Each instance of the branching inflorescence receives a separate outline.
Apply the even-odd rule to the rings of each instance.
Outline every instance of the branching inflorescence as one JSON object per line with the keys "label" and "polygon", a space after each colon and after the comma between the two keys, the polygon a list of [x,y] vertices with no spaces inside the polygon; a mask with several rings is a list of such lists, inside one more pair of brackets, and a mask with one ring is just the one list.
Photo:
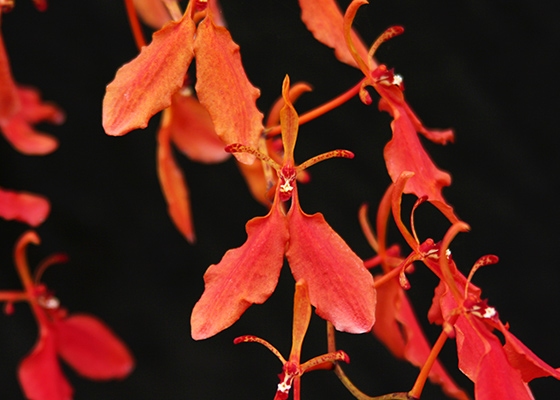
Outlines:
{"label": "branching inflorescence", "polygon": [[[204,290],[191,313],[191,337],[196,340],[208,339],[232,326],[252,304],[263,304],[275,290],[286,259],[295,281],[292,348],[287,360],[267,341],[251,334],[236,338],[233,343],[252,342],[263,344],[281,360],[283,367],[274,399],[301,398],[301,375],[316,369],[333,370],[355,399],[419,399],[428,378],[450,398],[469,399],[468,392],[460,388],[437,358],[442,346],[449,338],[456,340],[459,369],[473,382],[475,399],[532,399],[528,383],[537,377],[551,376],[560,380],[560,371],[547,365],[516,338],[472,281],[476,269],[499,261],[491,254],[480,258],[465,277],[451,256],[450,246],[456,235],[469,229],[442,195],[442,189],[451,184],[451,176],[436,166],[419,139],[419,133],[431,142],[444,145],[454,140],[454,132],[427,129],[405,101],[402,77],[374,58],[377,47],[405,30],[398,26],[387,29],[368,49],[353,28],[354,18],[365,0],[353,0],[344,14],[333,0],[299,0],[302,21],[318,41],[332,48],[337,59],[360,70],[364,77],[345,93],[309,111],[298,114],[293,103],[311,87],[305,82],[292,85],[286,74],[279,99],[265,117],[255,104],[261,92],[251,84],[242,64],[239,48],[228,31],[216,0],[190,0],[184,11],[174,0],[125,0],[134,37],[139,50],[138,56],[120,68],[107,88],[103,104],[103,126],[107,135],[118,136],[146,127],[150,118],[162,111],[157,137],[157,171],[172,222],[191,245],[195,237],[188,185],[172,152],[175,148],[192,160],[204,163],[220,163],[233,154],[254,198],[270,209],[265,216],[252,218],[246,225],[247,239],[242,246],[226,251],[221,261],[208,267],[204,276]],[[306,169],[327,158],[354,158],[350,150],[332,150],[297,165],[294,154],[299,127],[357,96],[366,106],[374,103],[370,89],[379,95],[378,109],[391,115],[392,138],[384,148],[385,163],[392,182],[379,204],[374,230],[370,225],[365,205],[358,218],[376,256],[363,261],[326,221],[321,213],[307,215],[301,208],[297,185],[308,181]],[[40,279],[47,266],[66,260],[60,254],[46,260],[31,277],[25,252],[28,243],[40,244],[36,232],[27,230],[17,242],[13,258],[24,290],[0,290],[7,314],[12,314],[14,302],[28,302],[39,326],[39,338],[33,350],[18,366],[18,376],[25,396],[30,399],[57,400],[71,399],[73,391],[57,361],[61,358],[83,376],[92,379],[125,378],[134,367],[134,359],[122,341],[97,318],[86,314],[69,314]],[[32,128],[38,122],[63,123],[64,113],[55,105],[41,102],[37,91],[14,83],[3,41],[0,35],[0,131],[15,150],[27,155],[45,155],[57,149],[57,139]],[[350,356],[336,347],[335,330],[356,334],[371,332],[395,357],[404,359],[421,369],[416,382],[399,393],[368,396],[352,383],[339,361],[350,362]],[[423,332],[406,291],[412,288],[406,276],[422,263],[439,280],[427,318],[441,327],[441,334],[433,346]],[[51,205],[43,196],[0,188],[0,217],[36,227],[46,219]],[[328,347],[323,354],[301,364],[302,345],[311,317],[312,306],[327,325]],[[427,202],[440,211],[451,224],[442,237],[420,239],[415,229],[414,212]],[[387,226],[393,220],[409,250],[388,243]],[[403,222],[401,203],[405,194],[417,197],[408,224]],[[138,17],[156,31],[150,43],[146,44]],[[14,5],[11,1],[0,1],[0,17]],[[44,1],[35,1],[37,8],[46,9]],[[196,63],[196,74],[188,72],[192,63]]]}

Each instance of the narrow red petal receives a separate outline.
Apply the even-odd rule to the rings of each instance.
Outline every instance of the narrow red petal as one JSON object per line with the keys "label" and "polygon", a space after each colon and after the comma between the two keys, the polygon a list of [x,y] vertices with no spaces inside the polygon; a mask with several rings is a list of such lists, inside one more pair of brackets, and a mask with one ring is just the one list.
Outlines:
{"label": "narrow red petal", "polygon": [[8,119],[12,116],[19,110],[20,106],[15,83],[12,76],[8,58],[1,32],[0,30],[0,127],[4,121]]}
{"label": "narrow red petal", "polygon": [[317,314],[323,318],[333,323],[337,330],[353,333],[362,333],[370,331],[375,321],[376,293],[373,284],[373,277],[364,266],[362,261],[348,246],[344,241],[326,222],[322,214],[306,215],[300,208],[296,193],[294,190],[293,203],[288,215],[289,223],[290,240],[286,254],[293,274],[296,281],[304,278],[308,285],[311,304],[315,306]]}
{"label": "narrow red petal", "polygon": [[[455,215],[452,208],[443,197],[442,188],[451,185],[451,178],[448,173],[438,169],[420,142],[418,135],[419,131],[432,140],[439,141],[442,145],[452,140],[452,131],[444,131],[439,135],[434,131],[429,131],[424,128],[405,102],[401,89],[394,85],[386,85],[378,82],[374,87],[382,97],[379,108],[390,113],[394,119],[391,125],[393,136],[384,149],[384,156],[387,168],[392,180],[396,182],[404,171],[414,172],[414,176],[410,178],[405,187],[404,193],[412,193],[419,197],[426,197],[433,204],[453,223],[459,220]],[[383,73],[379,70],[386,70],[383,65],[373,72],[378,75]]]}
{"label": "narrow red petal", "polygon": [[26,398],[36,400],[72,400],[73,390],[63,374],[57,359],[56,346],[55,339],[52,331],[45,329],[41,329],[40,338],[31,353],[23,359],[18,368],[18,377]]}
{"label": "narrow red petal", "polygon": [[[196,91],[200,101],[210,114],[217,133],[226,144],[240,143],[250,147],[256,148],[263,129],[262,120],[264,115],[256,108],[256,100],[260,95],[260,91],[251,85],[244,71],[238,45],[234,43],[227,29],[214,24],[209,15],[198,26],[194,49],[196,56],[197,76]],[[246,153],[235,153],[236,158],[240,161],[249,164],[254,161],[254,156]]]}
{"label": "narrow red petal", "polygon": [[0,217],[9,220],[17,220],[28,224],[35,227],[41,224],[48,216],[50,209],[50,205],[47,199],[42,196],[25,192],[17,192],[0,188]]}
{"label": "narrow red petal", "polygon": [[195,25],[187,12],[179,22],[171,21],[153,35],[153,40],[148,46],[144,47],[139,55],[133,60],[119,69],[113,81],[108,86],[103,102],[103,126],[107,134],[116,136],[125,134],[134,129],[146,127],[149,120],[153,115],[170,105],[172,95],[182,87],[185,75],[193,57],[193,39],[195,31]]}
{"label": "narrow red petal", "polygon": [[30,155],[45,155],[53,152],[58,146],[58,140],[53,136],[46,133],[35,130],[20,114],[16,114],[4,124],[0,125],[0,129],[2,130],[6,138],[14,148],[23,154]]}
{"label": "narrow red petal", "polygon": [[310,322],[311,316],[311,307],[308,288],[307,284],[305,280],[296,281],[296,288],[294,298],[293,318],[292,341],[292,346],[290,354],[290,361],[299,364],[301,355],[302,344]]}
{"label": "narrow red petal", "polygon": [[167,115],[163,115],[164,122],[157,135],[157,170],[160,183],[168,208],[168,212],[174,224],[184,237],[192,244],[195,240],[195,234],[193,225],[189,191],[182,172],[177,165],[173,156],[170,141],[170,127],[166,124]]}
{"label": "narrow red petal", "polygon": [[58,354],[80,374],[88,378],[101,380],[112,379],[120,379],[128,376],[134,367],[134,360],[128,348],[114,332],[96,317],[82,314],[75,314],[67,318],[55,322],[54,327],[56,334],[56,343]]}
{"label": "narrow red petal", "polygon": [[524,382],[529,382],[536,378],[550,376],[560,380],[560,370],[550,366],[537,356],[516,337],[505,328],[501,330],[506,340],[504,347],[505,352],[508,359],[509,363],[520,371]]}
{"label": "narrow red petal", "polygon": [[[343,15],[337,3],[333,0],[298,0],[302,11],[301,18],[307,28],[318,41],[334,49],[337,59],[345,63],[358,68],[356,62],[349,51],[344,37],[343,28]],[[351,34],[358,53],[365,62],[369,62],[368,50],[356,33],[352,30]]]}
{"label": "narrow red petal", "polygon": [[221,162],[230,157],[230,153],[224,151],[225,143],[218,137],[211,118],[208,112],[199,102],[195,97],[190,94],[185,94],[180,91],[173,96],[171,107],[171,111],[170,128],[172,141],[181,152],[194,161],[205,163],[216,163]]}
{"label": "narrow red petal", "polygon": [[194,308],[191,318],[191,336],[196,340],[208,338],[227,328],[237,321],[248,307],[254,303],[260,304],[267,300],[275,289],[283,262],[284,250],[289,237],[285,218],[276,202],[267,216],[254,218],[247,223],[246,228],[248,239],[241,247],[227,251],[219,263],[209,267],[204,276],[205,286],[204,292]]}

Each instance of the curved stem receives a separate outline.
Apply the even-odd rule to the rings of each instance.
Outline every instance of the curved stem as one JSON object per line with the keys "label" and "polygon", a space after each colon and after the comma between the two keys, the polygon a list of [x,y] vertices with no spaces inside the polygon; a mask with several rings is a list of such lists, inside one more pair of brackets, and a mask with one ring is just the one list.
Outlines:
{"label": "curved stem", "polygon": [[128,17],[131,28],[136,45],[139,50],[141,50],[143,46],[146,46],[146,43],[136,11],[134,7],[133,0],[125,0],[125,4]]}
{"label": "curved stem", "polygon": [[[311,110],[299,116],[299,124],[300,126],[340,106],[358,94],[363,82],[366,78],[364,78],[356,85],[347,91],[326,103]],[[281,133],[281,128],[279,124],[270,128],[266,132],[266,137],[269,138],[273,137]]]}

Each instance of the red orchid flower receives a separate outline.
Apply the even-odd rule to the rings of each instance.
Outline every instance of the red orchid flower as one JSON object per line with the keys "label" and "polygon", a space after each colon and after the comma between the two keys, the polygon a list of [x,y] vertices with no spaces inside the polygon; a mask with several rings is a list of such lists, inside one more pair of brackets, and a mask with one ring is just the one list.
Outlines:
{"label": "red orchid flower", "polygon": [[[404,269],[411,269],[411,265],[405,266],[402,262],[406,260],[400,256],[400,249],[396,246],[385,249],[387,222],[391,208],[392,184],[380,204],[377,218],[378,238],[376,238],[367,219],[367,207],[362,207],[359,215],[361,226],[368,241],[379,255],[365,262],[366,267],[371,268],[381,264],[384,274],[375,276],[375,285],[377,293],[376,322],[371,332],[378,338],[396,358],[405,359],[421,369],[429,358],[431,347],[415,314],[414,309],[401,283],[399,277]],[[454,399],[466,400],[470,397],[459,388],[440,362],[436,359],[429,373],[429,377],[432,382],[441,386],[446,395]]]}
{"label": "red orchid flower", "polygon": [[[449,174],[438,169],[424,149],[418,137],[418,132],[437,144],[445,144],[453,141],[454,136],[451,130],[441,131],[427,130],[404,100],[402,78],[384,65],[378,65],[373,58],[374,52],[381,43],[403,32],[403,27],[392,27],[379,37],[368,52],[356,33],[352,29],[352,22],[359,7],[368,2],[364,0],[353,0],[343,17],[334,0],[300,0],[303,22],[319,41],[335,49],[335,54],[341,61],[360,68],[366,77],[362,83],[360,98],[368,105],[372,100],[364,86],[372,86],[380,96],[379,109],[388,112],[393,118],[392,127],[393,137],[383,151],[390,178],[395,182],[404,170],[415,172],[415,177],[408,182],[405,193],[412,193],[420,197],[426,197],[452,222],[458,221],[451,206],[444,199],[441,192],[443,187],[451,185],[451,178]],[[342,21],[345,28],[341,32]]]}
{"label": "red orchid flower", "polygon": [[49,122],[60,125],[65,119],[64,113],[55,105],[48,103],[42,103],[38,92],[34,89],[26,87],[18,87],[13,80],[1,33],[0,34],[0,131],[12,146],[21,153],[28,155],[42,155],[52,153],[58,146],[57,140],[52,136],[34,129],[32,125],[42,122]]}
{"label": "red orchid flower", "polygon": [[331,369],[335,361],[344,361],[349,364],[349,358],[347,354],[341,350],[315,357],[301,365],[300,361],[302,344],[309,325],[311,314],[311,307],[308,289],[305,280],[301,280],[296,283],[296,288],[294,298],[294,309],[292,342],[292,346],[288,360],[285,359],[275,347],[265,340],[255,336],[249,335],[238,337],[233,340],[235,344],[246,342],[255,342],[263,345],[279,358],[283,365],[283,371],[279,376],[280,380],[274,400],[284,400],[288,399],[289,393],[293,385],[293,396],[294,400],[300,400],[300,380],[302,375],[308,371],[320,369]]}
{"label": "red orchid flower", "polygon": [[[203,339],[212,336],[233,324],[251,304],[265,302],[276,286],[285,255],[296,280],[305,279],[309,288],[310,300],[321,317],[332,322],[336,329],[353,333],[362,333],[370,330],[375,320],[375,293],[372,276],[365,268],[362,261],[330,227],[321,214],[307,215],[301,210],[297,193],[296,177],[299,172],[321,160],[333,157],[344,157],[351,158],[353,154],[344,150],[337,150],[317,156],[296,167],[293,154],[298,131],[298,116],[288,97],[289,80],[286,76],[282,91],[285,103],[280,113],[284,154],[283,162],[281,166],[267,156],[254,149],[236,143],[225,149],[232,152],[249,152],[269,164],[278,174],[276,193],[271,210],[265,217],[257,217],[248,222],[246,227],[248,239],[241,247],[227,251],[220,263],[209,266],[204,276],[205,288],[203,295],[194,307],[191,319],[191,334],[194,339]],[[284,212],[283,203],[292,200],[288,212]]]}
{"label": "red orchid flower", "polygon": [[[476,262],[467,279],[460,273],[447,249],[454,236],[459,232],[467,229],[466,223],[458,223],[453,225],[445,236],[439,254],[441,271],[445,271],[446,279],[441,281],[436,290],[429,316],[431,321],[442,325],[456,337],[459,366],[462,372],[475,383],[475,398],[479,400],[492,399],[534,399],[528,384],[534,378],[550,376],[560,380],[560,369],[555,369],[540,359],[509,331],[508,327],[501,322],[495,308],[489,306],[487,300],[481,300],[481,290],[470,282],[477,268],[498,262],[497,256],[484,256]],[[498,330],[505,339],[504,345],[494,331]]]}
{"label": "red orchid flower", "polygon": [[[262,132],[262,115],[256,107],[256,100],[260,94],[259,90],[253,87],[248,80],[242,65],[238,47],[233,41],[226,28],[216,25],[214,21],[215,7],[207,7],[207,2],[194,0],[189,3],[183,16],[177,21],[170,21],[154,34],[152,42],[142,50],[137,58],[120,68],[113,81],[108,85],[103,104],[103,125],[108,135],[122,135],[134,129],[146,127],[149,119],[156,113],[170,106],[173,95],[181,89],[189,66],[193,58],[196,58],[196,92],[201,103],[209,112],[217,134],[226,144],[239,143],[255,147]],[[251,154],[236,155],[241,162],[250,163],[255,159]]]}
{"label": "red orchid flower", "polygon": [[41,224],[46,218],[50,211],[50,202],[44,197],[39,195],[26,192],[20,192],[4,189],[0,187],[0,217],[9,220],[15,220],[26,223],[35,227]]}
{"label": "red orchid flower", "polygon": [[73,390],[63,374],[58,359],[60,357],[81,375],[94,380],[120,379],[129,375],[134,366],[134,360],[127,347],[104,323],[94,316],[83,314],[68,315],[65,309],[61,308],[59,302],[40,280],[43,271],[52,264],[65,261],[65,255],[56,254],[47,259],[38,267],[34,279],[30,275],[25,251],[29,243],[40,244],[40,239],[34,231],[27,231],[18,241],[15,248],[15,264],[24,288],[24,291],[0,291],[0,301],[7,301],[7,312],[13,312],[12,304],[16,301],[25,301],[29,302],[39,326],[39,338],[31,353],[24,358],[18,368],[18,377],[26,398],[37,400],[67,400],[72,398]]}

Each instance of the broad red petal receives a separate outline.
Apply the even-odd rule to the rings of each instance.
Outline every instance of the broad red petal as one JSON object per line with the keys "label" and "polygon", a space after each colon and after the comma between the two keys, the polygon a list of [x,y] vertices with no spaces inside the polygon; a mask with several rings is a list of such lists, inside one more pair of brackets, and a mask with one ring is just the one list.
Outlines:
{"label": "broad red petal", "polygon": [[284,250],[289,237],[285,218],[276,202],[267,216],[254,218],[247,223],[246,228],[248,239],[241,247],[227,251],[219,263],[209,267],[204,276],[205,286],[204,292],[194,308],[191,318],[191,336],[196,340],[208,338],[227,328],[237,321],[248,307],[255,303],[260,304],[267,300],[275,289],[283,262]]}
{"label": "broad red petal", "polygon": [[120,379],[128,376],[134,367],[134,360],[128,348],[114,332],[96,317],[82,314],[74,314],[67,318],[56,321],[53,325],[56,332],[56,344],[58,353],[62,359],[75,369],[78,373],[88,378],[101,380],[112,379]]}
{"label": "broad red petal", "polygon": [[54,151],[58,146],[58,140],[53,136],[46,133],[35,130],[20,114],[16,114],[4,124],[1,125],[0,128],[3,132],[6,138],[14,148],[23,154],[30,155],[45,155]]}
{"label": "broad red petal", "polygon": [[[256,100],[260,95],[260,91],[251,85],[244,71],[239,51],[239,46],[234,43],[227,29],[214,24],[209,15],[198,26],[194,49],[196,57],[197,75],[196,92],[201,103],[209,112],[217,133],[226,145],[238,143],[255,148],[258,147],[258,141],[263,129],[262,120],[264,115],[256,108]],[[250,164],[254,161],[254,156],[246,153],[236,153],[235,155],[239,161]]]}
{"label": "broad red petal", "polygon": [[218,136],[216,132],[211,118],[208,112],[192,94],[186,94],[179,90],[173,97],[171,107],[170,129],[172,141],[181,152],[194,161],[205,163],[214,163],[221,162],[230,157],[230,153],[224,151],[225,144]]}
{"label": "broad red petal", "polygon": [[17,220],[28,224],[35,227],[41,224],[48,216],[50,209],[50,205],[48,200],[42,196],[25,192],[17,192],[0,188],[0,217],[9,220]]}
{"label": "broad red petal", "polygon": [[[343,28],[343,15],[335,0],[298,0],[302,11],[301,18],[308,29],[318,41],[334,49],[337,59],[345,63],[358,68],[356,62],[349,51],[344,37]],[[365,62],[372,62],[368,56],[368,50],[356,33],[353,30],[351,33],[354,45],[356,46],[358,53]]]}
{"label": "broad red petal", "polygon": [[362,261],[348,246],[344,241],[326,222],[322,214],[306,215],[300,208],[295,189],[291,208],[288,215],[290,239],[286,255],[295,280],[305,279],[308,285],[311,304],[315,306],[317,314],[323,318],[333,323],[337,330],[353,333],[362,333],[370,331],[375,321],[376,293],[373,284],[373,277],[364,266]]}
{"label": "broad red petal", "polygon": [[146,127],[150,118],[155,114],[170,105],[172,96],[182,87],[185,75],[193,57],[193,41],[195,30],[195,25],[187,12],[179,22],[171,21],[153,35],[153,41],[147,46],[142,48],[141,52],[136,58],[119,69],[114,79],[108,86],[103,102],[103,126],[107,134],[116,136],[125,134],[134,129]]}
{"label": "broad red petal", "polygon": [[177,165],[173,156],[170,141],[170,127],[166,122],[168,110],[164,110],[164,122],[157,135],[157,170],[160,183],[168,208],[168,212],[174,224],[184,237],[191,243],[195,242],[195,237],[192,216],[189,191],[185,179],[181,170]]}
{"label": "broad red petal", "polygon": [[36,400],[72,400],[73,390],[63,374],[58,361],[57,356],[55,339],[51,330],[42,328],[39,340],[30,354],[23,359],[18,368],[18,377],[26,398]]}

